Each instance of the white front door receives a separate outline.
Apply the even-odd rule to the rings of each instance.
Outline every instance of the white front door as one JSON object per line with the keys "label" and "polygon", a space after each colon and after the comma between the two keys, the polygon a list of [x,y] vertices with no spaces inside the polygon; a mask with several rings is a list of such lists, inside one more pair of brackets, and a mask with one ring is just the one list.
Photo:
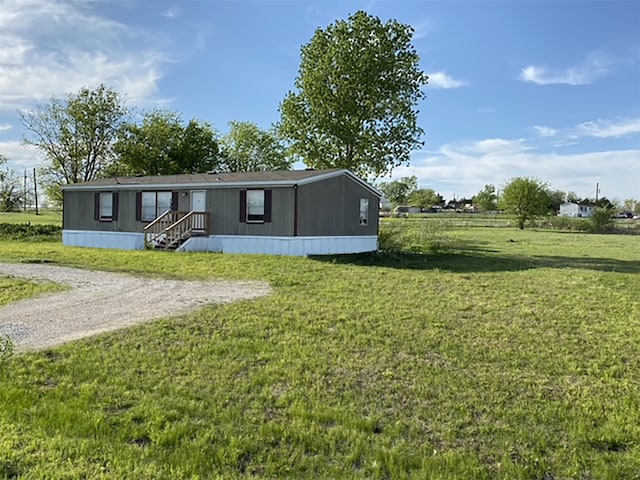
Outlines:
{"label": "white front door", "polygon": [[202,212],[206,211],[206,190],[194,190],[190,192],[191,200],[191,211]]}
{"label": "white front door", "polygon": [[[191,211],[196,212],[206,212],[206,190],[193,190],[190,192],[191,204]],[[195,229],[201,230],[205,229],[204,217],[198,215],[195,219]]]}

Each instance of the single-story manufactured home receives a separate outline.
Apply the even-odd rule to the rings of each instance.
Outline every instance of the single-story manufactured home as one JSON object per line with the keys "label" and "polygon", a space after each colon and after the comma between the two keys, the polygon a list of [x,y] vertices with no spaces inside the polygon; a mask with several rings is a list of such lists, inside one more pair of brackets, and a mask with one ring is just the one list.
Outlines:
{"label": "single-story manufactured home", "polygon": [[294,255],[310,255],[356,253],[377,250],[379,201],[382,195],[379,191],[348,170],[333,169],[329,170],[303,170],[236,173],[215,173],[105,178],[89,182],[63,186],[63,245],[124,249],[164,248],[185,251],[200,251]]}
{"label": "single-story manufactured home", "polygon": [[577,217],[587,218],[592,216],[595,209],[595,207],[588,205],[583,205],[572,202],[565,202],[560,205],[558,216],[578,218]]}

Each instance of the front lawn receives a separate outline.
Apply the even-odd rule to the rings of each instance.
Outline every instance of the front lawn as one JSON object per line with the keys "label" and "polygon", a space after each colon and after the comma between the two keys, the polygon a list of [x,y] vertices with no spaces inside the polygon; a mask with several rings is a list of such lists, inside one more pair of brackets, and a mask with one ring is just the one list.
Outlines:
{"label": "front lawn", "polygon": [[640,476],[640,250],[635,237],[476,227],[442,232],[449,247],[425,254],[380,253],[371,255],[307,258],[142,251],[129,252],[61,247],[57,242],[29,243],[0,239],[0,261],[48,261],[71,266],[183,278],[264,279],[276,290],[270,297],[202,310],[40,352],[18,355],[0,364],[0,478],[331,478],[632,479]]}

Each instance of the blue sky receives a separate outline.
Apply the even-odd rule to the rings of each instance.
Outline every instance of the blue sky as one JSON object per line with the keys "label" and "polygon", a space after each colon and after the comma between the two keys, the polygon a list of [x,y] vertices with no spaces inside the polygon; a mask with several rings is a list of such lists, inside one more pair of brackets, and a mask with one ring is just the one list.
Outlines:
{"label": "blue sky", "polygon": [[640,0],[391,1],[220,0],[103,0],[0,0],[0,152],[9,158],[11,167],[21,172],[41,164],[37,153],[22,146],[23,130],[16,111],[47,102],[50,97],[105,83],[126,96],[129,105],[140,110],[162,108],[180,112],[185,120],[198,117],[224,134],[230,120],[252,121],[266,129],[279,118],[278,104],[293,87],[298,70],[300,47],[311,39],[315,30],[362,9],[385,20],[392,18],[415,27],[414,44],[421,57],[421,68],[432,77],[420,106],[419,123],[425,131],[425,147],[412,153],[411,165],[396,168],[390,178],[417,175],[421,187],[433,188],[447,198],[475,195],[488,182],[499,187],[514,176],[534,176],[563,191],[574,191],[580,196],[594,196],[596,183],[600,183],[600,195],[620,199],[640,198]]}

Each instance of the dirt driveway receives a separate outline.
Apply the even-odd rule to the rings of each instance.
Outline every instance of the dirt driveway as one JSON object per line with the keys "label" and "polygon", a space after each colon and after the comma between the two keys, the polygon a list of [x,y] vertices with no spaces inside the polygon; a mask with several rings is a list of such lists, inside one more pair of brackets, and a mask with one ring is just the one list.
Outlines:
{"label": "dirt driveway", "polygon": [[85,337],[130,326],[142,322],[183,313],[211,304],[225,303],[264,296],[272,292],[267,282],[208,281],[204,282],[141,278],[123,274],[93,271],[38,264],[16,264],[0,263],[0,276],[10,276],[36,280],[43,279],[71,286],[70,290],[15,302],[0,308],[0,334],[8,335],[12,340],[17,351],[40,349],[57,345]]}

